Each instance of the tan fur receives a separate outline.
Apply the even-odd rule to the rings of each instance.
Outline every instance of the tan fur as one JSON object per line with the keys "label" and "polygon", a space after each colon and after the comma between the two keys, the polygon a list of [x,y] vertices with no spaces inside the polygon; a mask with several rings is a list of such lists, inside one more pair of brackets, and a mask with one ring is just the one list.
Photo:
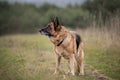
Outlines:
{"label": "tan fur", "polygon": [[[62,27],[61,32],[58,33],[56,37],[51,37],[50,39],[51,41],[54,45],[54,50],[57,56],[56,67],[55,74],[59,72],[60,61],[61,57],[63,57],[68,60],[69,60],[70,64],[70,70],[73,76],[75,74],[74,70],[75,62],[77,62],[78,69],[78,73],[79,72],[83,75],[84,75],[83,66],[83,62],[84,54],[82,48],[82,42],[79,46],[79,48],[77,52],[76,49],[75,35],[74,35],[63,26],[60,27]],[[64,42],[59,46],[55,45],[58,44],[59,40],[60,42],[61,40],[62,39],[65,38]]]}
{"label": "tan fur", "polygon": [[[59,25],[56,30],[55,32],[54,27],[54,25],[52,21],[50,24],[49,22],[49,24],[52,29],[49,31],[53,36],[49,37],[51,42],[54,44],[54,50],[56,54],[56,68],[54,74],[60,73],[59,72],[61,57],[63,57],[68,60],[70,68],[70,73],[71,71],[72,75],[75,75],[75,64],[77,64],[77,68],[78,72],[82,75],[84,75],[84,57],[83,46],[83,42],[80,42],[78,49],[75,48],[77,48],[76,43],[76,38],[74,32],[72,32],[68,30],[63,26]],[[56,46],[63,40],[64,40],[61,44],[60,46]]]}

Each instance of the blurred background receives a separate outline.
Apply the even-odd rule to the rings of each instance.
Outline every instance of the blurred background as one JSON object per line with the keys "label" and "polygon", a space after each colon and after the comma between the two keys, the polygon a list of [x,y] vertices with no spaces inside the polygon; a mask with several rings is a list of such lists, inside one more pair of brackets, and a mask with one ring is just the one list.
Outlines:
{"label": "blurred background", "polygon": [[[0,0],[0,80],[66,80],[62,78],[65,78],[68,80],[120,80],[120,0]],[[52,44],[46,36],[41,36],[38,32],[39,29],[45,27],[52,17],[56,17],[57,15],[60,19],[60,23],[65,26],[69,29],[73,30],[80,34],[82,38],[84,43],[85,59],[85,76],[78,76],[77,72],[75,76],[67,75],[66,73],[68,70],[68,63],[63,59],[61,64],[61,71],[59,75],[52,75],[54,71],[55,67],[55,56],[54,52],[52,48],[53,46]]]}
{"label": "blurred background", "polygon": [[56,0],[58,1],[54,0],[0,0],[0,35],[14,33],[35,33],[37,29],[44,27],[50,20],[51,16],[52,17],[58,16],[60,18],[61,24],[71,28],[85,28],[95,25],[98,25],[94,27],[101,27],[104,25],[109,24],[110,20],[116,17],[117,17],[118,20],[120,17],[120,0]]}

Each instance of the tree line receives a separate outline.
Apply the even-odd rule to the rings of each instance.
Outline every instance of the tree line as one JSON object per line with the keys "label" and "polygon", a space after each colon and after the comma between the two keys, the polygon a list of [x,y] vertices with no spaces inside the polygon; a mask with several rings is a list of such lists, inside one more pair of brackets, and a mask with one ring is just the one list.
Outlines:
{"label": "tree line", "polygon": [[102,20],[105,22],[107,18],[108,17],[115,14],[117,12],[119,12],[120,8],[120,1],[118,0],[87,0],[81,5],[77,5],[79,4],[73,5],[75,6],[69,4],[68,6],[64,7],[60,7],[46,3],[40,6],[39,7],[32,4],[22,4],[18,3],[10,4],[8,2],[4,1],[0,2],[0,34],[3,35],[1,34],[18,33],[33,33],[37,31],[40,28],[44,27],[49,22],[51,17],[53,17],[58,16],[60,19],[60,23],[63,25],[67,26],[71,28],[85,28],[89,26],[92,22],[94,19],[94,15],[96,18],[95,20],[98,20],[98,17],[101,13],[102,17]]}

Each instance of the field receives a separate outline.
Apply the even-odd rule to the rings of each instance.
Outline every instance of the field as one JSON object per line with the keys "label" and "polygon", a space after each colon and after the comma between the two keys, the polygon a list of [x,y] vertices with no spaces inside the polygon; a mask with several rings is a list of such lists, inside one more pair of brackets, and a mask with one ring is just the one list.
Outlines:
{"label": "field", "polygon": [[82,37],[84,42],[85,58],[85,76],[80,76],[76,74],[75,76],[71,76],[70,74],[66,74],[66,72],[68,69],[68,62],[67,64],[66,60],[62,59],[61,67],[61,71],[59,75],[53,75],[53,74],[55,67],[55,56],[52,46],[53,48],[53,46],[47,37],[43,36],[42,36],[39,34],[18,34],[1,36],[0,39],[0,80],[110,80],[114,79],[116,80],[120,80],[120,37],[114,32],[115,33],[105,30],[107,29],[102,30],[98,29],[88,29],[84,30],[77,30],[77,31]]}

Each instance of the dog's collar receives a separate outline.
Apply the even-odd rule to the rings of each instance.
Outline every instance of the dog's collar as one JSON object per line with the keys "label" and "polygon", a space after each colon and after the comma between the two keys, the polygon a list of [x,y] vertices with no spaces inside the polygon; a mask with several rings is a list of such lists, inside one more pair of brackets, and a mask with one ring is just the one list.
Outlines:
{"label": "dog's collar", "polygon": [[65,37],[62,41],[57,44],[57,46],[60,46],[63,42],[65,39]]}

